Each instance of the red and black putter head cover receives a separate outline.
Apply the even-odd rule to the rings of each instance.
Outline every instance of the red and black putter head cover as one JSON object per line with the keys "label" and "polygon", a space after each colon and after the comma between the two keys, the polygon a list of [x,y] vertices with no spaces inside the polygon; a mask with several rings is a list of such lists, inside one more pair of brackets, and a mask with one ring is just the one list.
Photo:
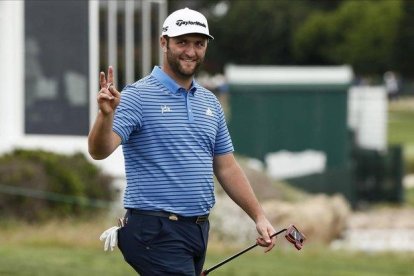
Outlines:
{"label": "red and black putter head cover", "polygon": [[298,250],[302,249],[303,245],[303,243],[306,239],[306,236],[297,229],[294,225],[290,225],[287,229],[285,234],[285,238],[294,245],[297,250]]}

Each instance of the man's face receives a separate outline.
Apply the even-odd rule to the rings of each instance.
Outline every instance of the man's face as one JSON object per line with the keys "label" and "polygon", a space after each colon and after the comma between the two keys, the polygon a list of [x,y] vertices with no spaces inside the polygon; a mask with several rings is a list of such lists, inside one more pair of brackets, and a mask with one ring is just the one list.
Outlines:
{"label": "man's face", "polygon": [[167,41],[167,62],[173,73],[182,78],[189,78],[193,76],[196,72],[200,66],[204,59],[207,47],[207,39],[205,36],[197,34],[190,34],[176,37],[169,38]]}

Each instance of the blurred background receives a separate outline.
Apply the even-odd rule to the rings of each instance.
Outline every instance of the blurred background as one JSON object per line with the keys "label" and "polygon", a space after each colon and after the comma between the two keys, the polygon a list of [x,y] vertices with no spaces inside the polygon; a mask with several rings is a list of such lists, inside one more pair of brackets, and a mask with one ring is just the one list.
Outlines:
{"label": "blurred background", "polygon": [[[208,18],[210,33],[216,38],[209,42],[205,63],[195,79],[218,97],[224,109],[237,156],[266,212],[277,230],[293,223],[308,236],[304,249],[298,252],[280,237],[278,247],[265,256],[258,248],[212,272],[219,275],[411,275],[414,252],[414,90],[414,0],[209,0],[6,0],[0,2],[0,76],[3,87],[0,117],[0,275],[134,275],[116,248],[113,253],[104,252],[99,237],[104,230],[116,224],[116,218],[123,215],[122,199],[125,182],[122,152],[120,148],[104,161],[93,161],[87,153],[87,135],[97,113],[98,74],[114,65],[116,86],[120,89],[148,74],[160,61],[159,37],[164,19],[172,11],[186,7],[201,11]],[[254,223],[216,186],[217,203],[211,214],[211,237],[205,266],[209,267],[255,241]]]}

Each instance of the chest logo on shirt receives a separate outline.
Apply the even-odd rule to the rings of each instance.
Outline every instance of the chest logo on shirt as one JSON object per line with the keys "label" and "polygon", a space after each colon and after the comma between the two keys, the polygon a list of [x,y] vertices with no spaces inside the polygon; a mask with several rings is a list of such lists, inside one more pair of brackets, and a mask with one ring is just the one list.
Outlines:
{"label": "chest logo on shirt", "polygon": [[167,112],[171,112],[171,108],[169,106],[165,105],[163,106],[161,106],[161,113],[163,114]]}
{"label": "chest logo on shirt", "polygon": [[214,115],[211,109],[209,108],[207,108],[205,114],[211,117],[215,116]]}

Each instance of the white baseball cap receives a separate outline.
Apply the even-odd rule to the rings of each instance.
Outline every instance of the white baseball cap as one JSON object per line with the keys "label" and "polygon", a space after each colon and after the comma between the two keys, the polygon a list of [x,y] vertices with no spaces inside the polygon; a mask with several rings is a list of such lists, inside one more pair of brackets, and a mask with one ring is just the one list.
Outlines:
{"label": "white baseball cap", "polygon": [[168,16],[164,22],[162,30],[162,36],[174,37],[186,34],[194,33],[203,34],[207,36],[211,39],[215,38],[209,34],[209,30],[207,20],[204,15],[194,10],[188,8],[184,8],[176,11],[172,13]]}

